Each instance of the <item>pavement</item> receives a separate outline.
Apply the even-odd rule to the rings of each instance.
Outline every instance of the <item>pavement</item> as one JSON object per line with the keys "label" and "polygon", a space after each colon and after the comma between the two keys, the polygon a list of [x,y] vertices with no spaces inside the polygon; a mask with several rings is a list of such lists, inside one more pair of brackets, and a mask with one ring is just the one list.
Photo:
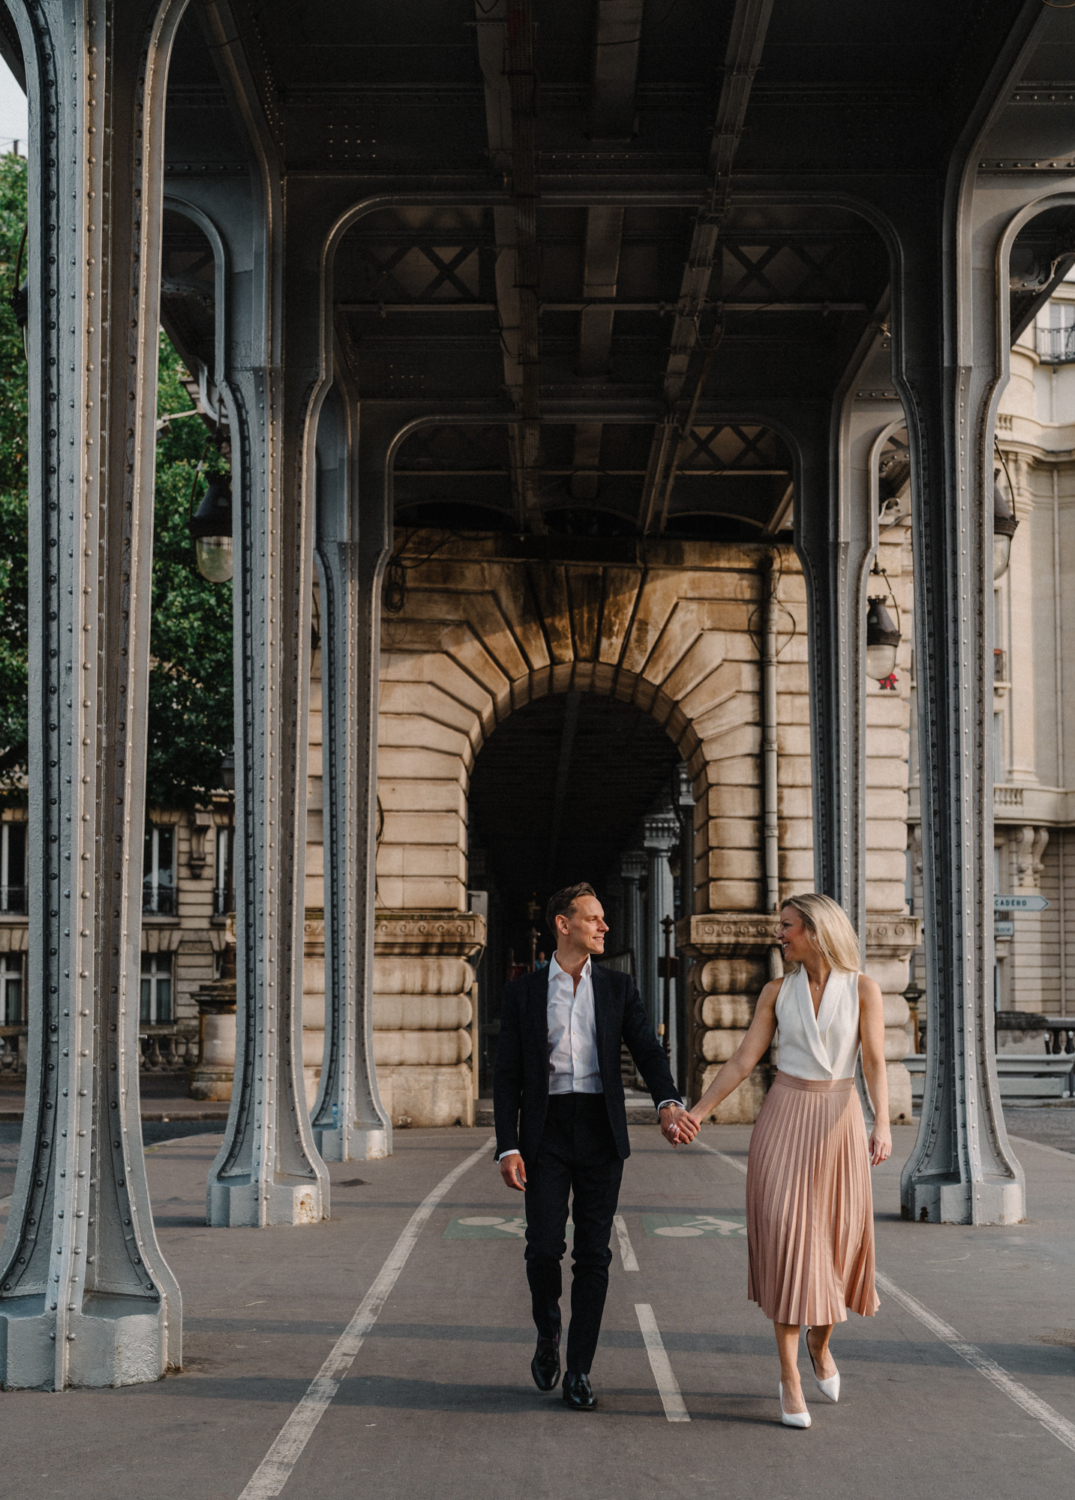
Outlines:
{"label": "pavement", "polygon": [[[832,1345],[844,1379],[840,1405],[828,1405],[803,1375],[814,1424],[807,1433],[780,1427],[771,1326],[745,1296],[744,1171],[750,1127],[706,1127],[698,1147],[671,1151],[654,1127],[633,1126],[603,1336],[592,1375],[600,1410],[580,1415],[532,1386],[528,1368],[533,1345],[522,1257],[520,1198],[502,1186],[483,1130],[399,1131],[388,1161],[332,1165],[332,1220],[312,1228],[213,1231],[204,1224],[204,1184],[219,1132],[151,1145],[147,1159],[160,1243],[184,1290],[184,1370],[150,1386],[62,1393],[10,1392],[1,1396],[5,1492],[31,1498],[78,1493],[81,1500],[257,1500],[274,1494],[311,1500],[370,1492],[390,1500],[489,1500],[502,1496],[651,1500],[655,1493],[783,1497],[1024,1500],[1027,1495],[1068,1493],[1075,1441],[1075,1155],[1021,1136],[1030,1218],[1008,1229],[908,1224],[899,1219],[898,1172],[913,1143],[913,1128],[897,1129],[893,1159],[874,1173],[881,1313],[837,1328]],[[306,1394],[320,1370],[319,1398]]]}

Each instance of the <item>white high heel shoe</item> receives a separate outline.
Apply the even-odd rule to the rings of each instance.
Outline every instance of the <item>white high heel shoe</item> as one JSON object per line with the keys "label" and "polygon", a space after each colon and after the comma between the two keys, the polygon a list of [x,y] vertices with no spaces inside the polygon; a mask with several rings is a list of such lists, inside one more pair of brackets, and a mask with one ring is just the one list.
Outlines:
{"label": "white high heel shoe", "polygon": [[783,1425],[795,1428],[804,1429],[811,1427],[812,1420],[808,1411],[790,1413],[785,1410],[783,1405],[782,1382],[779,1382],[778,1390]]}
{"label": "white high heel shoe", "polygon": [[805,1332],[805,1340],[806,1348],[811,1364],[815,1383],[824,1395],[834,1404],[839,1401],[841,1379],[838,1369],[834,1375],[826,1379],[821,1379],[817,1374],[817,1368],[812,1354],[809,1349],[808,1336],[811,1328],[807,1326]]}

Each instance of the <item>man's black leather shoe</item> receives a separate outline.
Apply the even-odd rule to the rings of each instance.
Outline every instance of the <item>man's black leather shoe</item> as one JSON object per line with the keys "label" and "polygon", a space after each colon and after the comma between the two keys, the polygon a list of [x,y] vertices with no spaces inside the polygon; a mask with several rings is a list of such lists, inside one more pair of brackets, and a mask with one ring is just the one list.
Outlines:
{"label": "man's black leather shoe", "polygon": [[583,1411],[593,1410],[597,1403],[587,1374],[574,1374],[569,1372],[564,1375],[563,1386],[563,1401],[573,1409]]}
{"label": "man's black leather shoe", "polygon": [[538,1338],[536,1351],[531,1364],[531,1370],[535,1383],[540,1390],[547,1392],[554,1389],[560,1376],[559,1336],[551,1338]]}

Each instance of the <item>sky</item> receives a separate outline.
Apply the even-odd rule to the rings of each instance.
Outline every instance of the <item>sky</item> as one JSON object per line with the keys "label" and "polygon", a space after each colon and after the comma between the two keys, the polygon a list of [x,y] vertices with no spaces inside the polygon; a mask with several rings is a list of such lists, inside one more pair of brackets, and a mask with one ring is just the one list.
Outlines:
{"label": "sky", "polygon": [[16,138],[19,142],[19,153],[25,156],[28,130],[26,97],[4,61],[0,58],[0,153],[12,150],[12,140]]}

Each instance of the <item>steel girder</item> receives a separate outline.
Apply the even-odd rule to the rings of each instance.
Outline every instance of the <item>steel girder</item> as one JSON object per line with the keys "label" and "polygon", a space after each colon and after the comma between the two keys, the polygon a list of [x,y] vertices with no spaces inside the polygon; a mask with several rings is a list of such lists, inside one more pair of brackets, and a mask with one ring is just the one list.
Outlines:
{"label": "steel girder", "polygon": [[325,959],[326,1015],[325,1046],[319,1091],[313,1112],[314,1132],[325,1161],[367,1160],[391,1154],[391,1123],[380,1101],[373,1059],[372,1010],[374,948],[372,940],[376,884],[377,708],[381,576],[391,543],[392,528],[385,483],[386,445],[395,433],[363,414],[360,440],[358,404],[348,390],[344,370],[337,363],[336,382],[322,410],[318,431],[317,558],[322,590],[323,800],[325,831]]}
{"label": "steel girder", "polygon": [[[196,180],[168,198],[171,206],[193,209],[219,240],[225,261],[224,306],[217,309],[218,337],[223,319],[224,369],[215,376],[229,406],[236,501],[237,568],[235,585],[237,1041],[233,1092],[223,1146],[209,1171],[207,1218],[216,1227],[316,1223],[329,1214],[329,1175],[315,1146],[305,1095],[302,1047],[302,991],[310,622],[313,575],[314,438],[321,369],[321,290],[317,273],[312,276],[296,241],[305,242],[305,224],[284,214],[271,139],[253,128],[250,141],[252,168],[247,185]],[[226,18],[216,12],[226,53]],[[249,90],[237,68],[236,92]],[[292,242],[288,263],[283,236]]]}
{"label": "steel girder", "polygon": [[5,1386],[117,1385],[155,1379],[181,1362],[181,1297],[155,1239],[139,1121],[139,971],[150,611],[164,92],[168,55],[183,6],[176,0],[22,0],[15,13],[29,83],[32,173],[29,211],[30,283],[29,731],[30,865],[29,1050],[23,1135],[11,1211],[0,1259],[0,1378]]}

